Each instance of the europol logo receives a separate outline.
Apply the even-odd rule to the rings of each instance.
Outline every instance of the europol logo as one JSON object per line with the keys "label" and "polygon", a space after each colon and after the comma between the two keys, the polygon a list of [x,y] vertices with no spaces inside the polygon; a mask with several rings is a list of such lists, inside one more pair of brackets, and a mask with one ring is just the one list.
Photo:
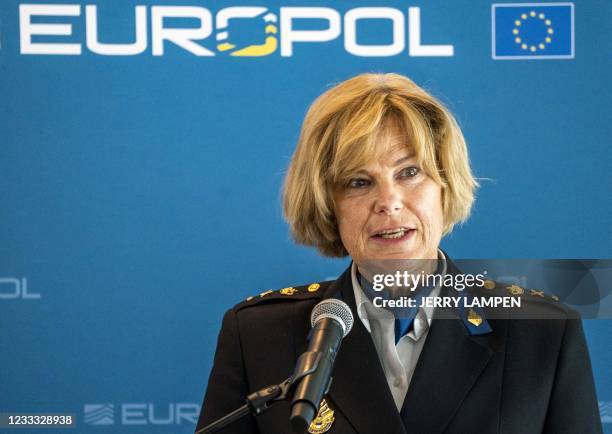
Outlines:
{"label": "europol logo", "polygon": [[531,3],[511,4],[492,4],[492,59],[574,59],[574,3]]}
{"label": "europol logo", "polygon": [[114,404],[84,404],[84,423],[88,425],[93,425],[97,426],[106,425],[114,425]]}
{"label": "europol logo", "polygon": [[[327,7],[305,7],[283,6],[272,11],[265,7],[251,6],[230,6],[214,11],[201,6],[178,5],[172,6],[157,5],[128,7],[118,14],[122,22],[129,23],[134,16],[133,27],[127,33],[134,35],[125,42],[107,42],[102,35],[110,33],[118,24],[105,5],[102,13],[95,4],[28,4],[19,4],[19,53],[26,55],[82,55],[85,48],[92,54],[107,56],[136,56],[149,50],[153,56],[163,56],[167,48],[174,46],[197,56],[218,56],[259,57],[279,53],[281,57],[292,57],[295,46],[306,44],[343,43],[345,51],[354,56],[367,57],[385,57],[406,54],[411,57],[454,57],[454,46],[450,44],[426,44],[421,36],[421,7],[410,7],[405,10],[388,7],[356,7],[345,11]],[[384,31],[375,31],[382,21],[386,24]]]}

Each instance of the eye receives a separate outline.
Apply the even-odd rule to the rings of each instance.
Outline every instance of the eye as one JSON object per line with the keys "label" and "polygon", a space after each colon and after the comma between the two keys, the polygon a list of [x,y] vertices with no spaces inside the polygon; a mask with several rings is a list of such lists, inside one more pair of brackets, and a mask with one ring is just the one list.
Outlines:
{"label": "eye", "polygon": [[417,176],[420,172],[420,168],[419,168],[415,166],[411,166],[405,168],[400,171],[399,176],[402,177],[409,178],[413,178]]}
{"label": "eye", "polygon": [[351,178],[347,184],[348,189],[349,188],[363,188],[370,185],[370,181],[364,178],[353,178],[352,180]]}

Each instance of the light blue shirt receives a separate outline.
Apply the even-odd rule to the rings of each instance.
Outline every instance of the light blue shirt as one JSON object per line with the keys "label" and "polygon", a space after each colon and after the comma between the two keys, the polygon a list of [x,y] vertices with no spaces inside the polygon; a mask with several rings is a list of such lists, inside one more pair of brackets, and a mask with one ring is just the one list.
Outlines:
{"label": "light blue shirt", "polygon": [[[388,384],[398,411],[400,411],[411,381],[413,374],[431,325],[435,308],[427,306],[419,308],[414,320],[413,329],[400,338],[396,346],[395,339],[395,318],[392,312],[386,309],[376,307],[365,294],[359,283],[357,275],[357,267],[354,262],[351,269],[352,282],[358,315],[364,326],[371,335],[379,357]],[[443,253],[439,250],[439,257],[443,262],[442,276],[446,271],[446,259]],[[433,288],[429,296],[434,298],[440,294],[440,286]]]}

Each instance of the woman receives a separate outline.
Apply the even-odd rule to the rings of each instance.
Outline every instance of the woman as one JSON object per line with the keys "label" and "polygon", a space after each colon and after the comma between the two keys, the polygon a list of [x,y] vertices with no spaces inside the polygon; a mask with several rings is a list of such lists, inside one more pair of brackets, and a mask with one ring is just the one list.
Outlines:
{"label": "woman", "polygon": [[[389,311],[372,306],[371,261],[420,259],[433,261],[441,274],[458,272],[439,249],[441,238],[469,216],[477,184],[471,173],[465,142],[455,119],[441,103],[408,79],[397,74],[364,74],[343,82],[320,96],[308,111],[284,187],[284,212],[297,242],[317,248],[322,255],[334,257],[350,256],[354,261],[338,280],[262,293],[230,309],[224,318],[198,429],[241,406],[249,393],[279,382],[291,375],[297,359],[306,349],[310,313],[314,305],[326,297],[342,297],[356,317],[354,327],[342,343],[334,367],[332,384],[309,431],[339,433],[601,433],[591,369],[581,324],[563,306],[548,299],[523,297],[534,313],[544,316],[550,311],[561,312],[562,319],[542,321],[488,319],[479,312],[452,320],[434,320],[434,309],[417,309],[408,322],[395,319]],[[280,403],[256,418],[249,416],[225,428],[226,433],[290,433],[288,403]],[[489,281],[487,290],[505,292],[506,287]],[[436,295],[445,290],[434,286],[428,293]]]}

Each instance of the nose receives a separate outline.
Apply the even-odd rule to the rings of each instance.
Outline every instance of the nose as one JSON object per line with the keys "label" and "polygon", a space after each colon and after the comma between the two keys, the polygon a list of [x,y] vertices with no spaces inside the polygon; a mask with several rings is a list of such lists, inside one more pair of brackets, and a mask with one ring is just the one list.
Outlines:
{"label": "nose", "polygon": [[403,208],[403,204],[401,192],[399,186],[392,182],[382,182],[378,184],[376,194],[377,194],[374,206],[374,210],[376,214],[381,214],[392,215],[398,213]]}

